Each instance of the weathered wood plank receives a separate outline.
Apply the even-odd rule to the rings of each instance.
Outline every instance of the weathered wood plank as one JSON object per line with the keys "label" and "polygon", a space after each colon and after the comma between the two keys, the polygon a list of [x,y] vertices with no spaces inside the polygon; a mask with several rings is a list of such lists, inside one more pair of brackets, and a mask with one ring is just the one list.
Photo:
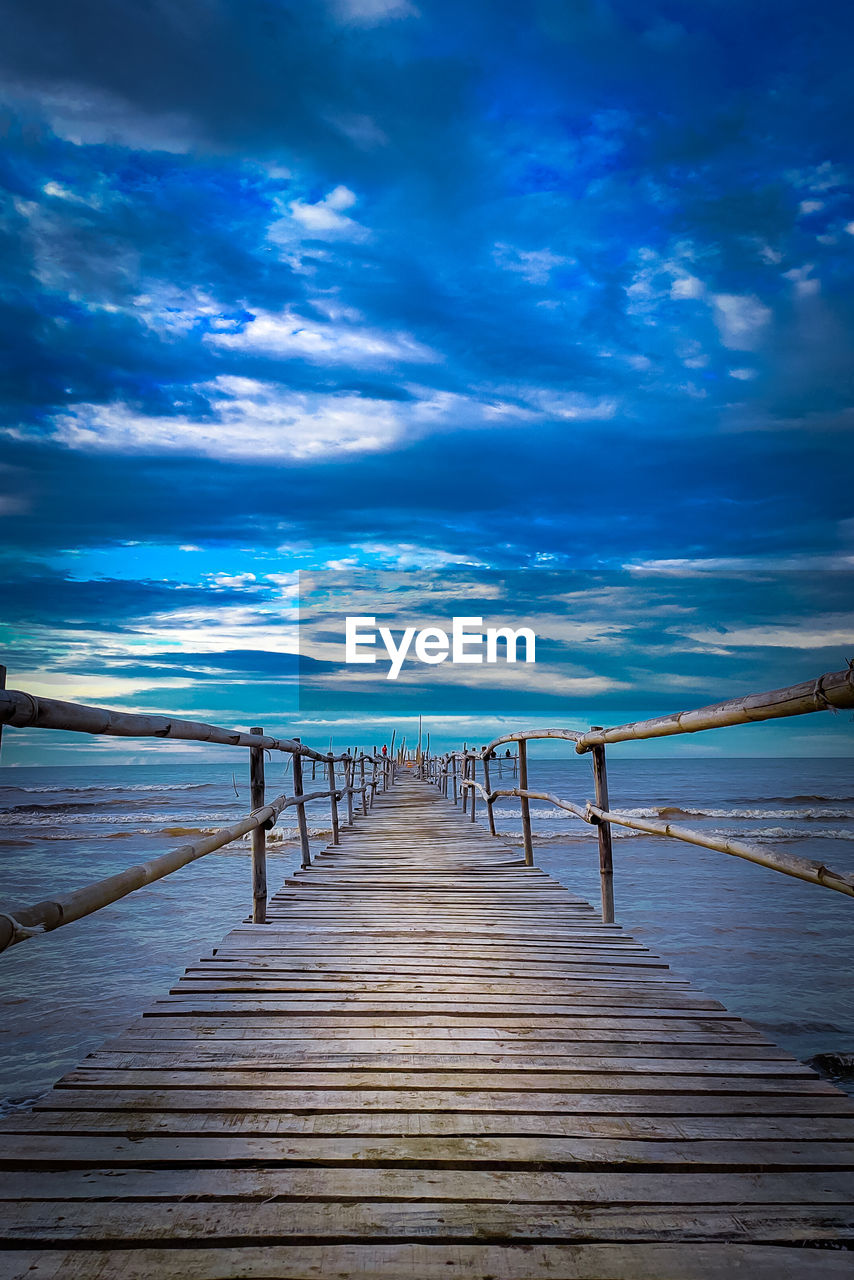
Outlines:
{"label": "weathered wood plank", "polygon": [[449,1274],[461,1280],[641,1280],[731,1280],[737,1276],[749,1276],[751,1280],[805,1280],[805,1274],[825,1280],[851,1280],[850,1253],[810,1249],[806,1265],[803,1248],[745,1243],[614,1244],[538,1245],[503,1243],[493,1245],[357,1244],[234,1247],[226,1243],[219,1247],[181,1249],[145,1248],[113,1251],[77,1249],[11,1251],[0,1257],[0,1280],[115,1280],[161,1280],[165,1276],[180,1276],[182,1280],[222,1280],[225,1276],[251,1280],[324,1280],[336,1276],[354,1280],[386,1280],[417,1276],[418,1280],[447,1280]]}

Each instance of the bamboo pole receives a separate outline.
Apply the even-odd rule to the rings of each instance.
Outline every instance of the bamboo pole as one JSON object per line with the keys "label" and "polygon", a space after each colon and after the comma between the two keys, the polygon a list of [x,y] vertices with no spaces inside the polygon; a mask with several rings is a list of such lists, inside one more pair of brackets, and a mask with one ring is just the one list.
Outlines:
{"label": "bamboo pole", "polygon": [[[469,766],[468,753],[464,750],[461,761],[461,782],[465,785],[469,776]],[[462,812],[466,815],[470,788],[464,785],[461,787],[462,793]]]}
{"label": "bamboo pole", "polygon": [[842,709],[854,707],[854,666],[843,671],[828,673],[813,680],[775,690],[726,701],[700,708],[605,729],[596,729],[579,736],[575,749],[581,754],[594,746],[633,740],[642,740],[791,716],[829,709]]}
{"label": "bamboo pole", "polygon": [[[601,900],[601,911],[603,923],[611,924],[615,921],[614,906],[612,842],[610,824],[601,818],[596,821],[598,841],[600,872]],[[607,811],[609,807],[605,746],[597,745],[592,748],[595,794],[597,807],[603,811]],[[598,732],[602,726],[594,726],[591,731]]]}
{"label": "bamboo pole", "polygon": [[[297,806],[297,816],[301,853],[301,868],[305,869],[311,866],[310,846],[309,841],[305,803]],[[303,796],[304,792],[302,769],[302,762],[300,754],[295,754],[293,758],[294,792],[296,798]],[[299,742],[299,738],[294,740]]]}
{"label": "bamboo pole", "polygon": [[360,768],[360,781],[361,793],[362,813],[366,816],[368,812],[367,797],[365,782],[365,756],[364,752],[360,752],[359,762]]}
{"label": "bamboo pole", "polygon": [[[252,917],[253,923],[262,924],[266,922],[267,889],[266,868],[266,824],[261,824],[252,829],[251,847],[252,896],[253,900]],[[253,812],[263,807],[265,802],[265,773],[264,748],[251,748],[250,753],[250,806]],[[263,736],[263,728],[255,727],[249,730],[251,734]]]}
{"label": "bamboo pole", "polygon": [[0,952],[13,944],[46,931],[50,931],[91,914],[143,887],[237,840],[261,824],[273,825],[282,811],[295,805],[301,812],[308,801],[327,797],[326,791],[308,794],[301,797],[282,795],[236,823],[192,843],[183,845],[146,863],[136,865],[61,897],[44,901],[28,907],[0,910]]}
{"label": "bamboo pole", "polygon": [[[534,866],[531,822],[528,795],[520,794],[520,800],[525,866]],[[527,744],[525,738],[519,740],[518,750],[519,756],[519,772],[520,792],[526,792],[528,784],[527,761]]]}
{"label": "bamboo pole", "polygon": [[0,952],[15,943],[42,932],[52,930],[88,915],[238,839],[263,823],[275,819],[288,802],[288,797],[280,796],[275,800],[229,827],[152,859],[65,895],[27,907],[0,913]]}
{"label": "bamboo pole", "polygon": [[458,804],[458,791],[457,768],[457,756],[455,751],[451,756],[452,766],[453,799],[453,803],[456,807]]}
{"label": "bamboo pole", "polygon": [[658,836],[664,836],[732,855],[793,877],[836,890],[854,898],[854,875],[833,871],[821,863],[781,851],[775,851],[744,841],[716,837],[674,824],[630,817],[620,813],[603,810],[593,805],[587,805],[588,813],[592,816],[619,825]]}
{"label": "bamboo pole", "polygon": [[255,735],[204,723],[157,715],[111,711],[107,709],[34,696],[18,690],[0,690],[0,723],[14,727],[26,727],[63,730],[100,735],[127,737],[154,737],[186,741],[196,741],[251,748],[258,747],[300,754],[311,759],[325,760],[326,756],[300,743],[299,739],[281,739],[267,735]]}
{"label": "bamboo pole", "polygon": [[332,843],[337,846],[340,843],[339,834],[339,819],[336,790],[335,767],[334,759],[330,751],[327,768],[330,790],[330,802],[332,833],[333,838]]}

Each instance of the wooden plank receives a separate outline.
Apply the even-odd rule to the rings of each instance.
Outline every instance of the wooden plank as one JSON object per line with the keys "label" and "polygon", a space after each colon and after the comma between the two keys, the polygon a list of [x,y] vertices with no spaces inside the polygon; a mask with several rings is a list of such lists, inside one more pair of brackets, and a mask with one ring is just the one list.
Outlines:
{"label": "wooden plank", "polygon": [[507,1243],[472,1245],[376,1244],[249,1245],[237,1248],[226,1242],[219,1247],[173,1249],[145,1248],[110,1251],[79,1249],[9,1251],[0,1257],[0,1280],[124,1280],[161,1280],[166,1276],[180,1276],[182,1280],[222,1280],[225,1276],[251,1280],[325,1280],[329,1277],[345,1277],[349,1280],[387,1280],[409,1276],[421,1280],[446,1280],[450,1273],[459,1280],[726,1280],[749,1275],[751,1280],[805,1280],[805,1274],[824,1280],[851,1280],[850,1253],[810,1249],[806,1265],[803,1248],[745,1243],[611,1244],[536,1245]]}
{"label": "wooden plank", "polygon": [[[674,1196],[673,1174],[647,1171],[461,1170],[455,1168],[422,1170],[416,1179],[410,1169],[358,1167],[220,1167],[202,1168],[163,1168],[85,1169],[0,1172],[0,1201],[127,1200],[234,1199],[296,1201],[325,1198],[332,1201],[365,1200],[473,1202],[478,1201],[572,1204],[672,1205]],[[679,1203],[687,1205],[754,1204],[768,1206],[799,1204],[851,1206],[851,1179],[849,1173],[800,1171],[795,1179],[788,1173],[682,1172],[678,1178]]]}
{"label": "wooden plank", "polygon": [[204,1087],[196,1083],[183,1087],[139,1087],[55,1088],[41,1098],[34,1110],[161,1111],[281,1112],[318,1111],[324,1107],[341,1112],[384,1111],[398,1112],[427,1111],[465,1112],[475,1110],[501,1114],[585,1114],[662,1116],[666,1115],[789,1116],[826,1116],[854,1117],[854,1103],[836,1091],[804,1095],[789,1091],[757,1094],[731,1093],[636,1092],[546,1092],[491,1089],[452,1089],[338,1088]]}
{"label": "wooden plank", "polygon": [[230,1167],[250,1163],[355,1163],[432,1166],[439,1165],[563,1165],[679,1169],[687,1167],[756,1169],[764,1171],[798,1169],[854,1169],[854,1153],[848,1142],[753,1140],[749,1142],[718,1140],[649,1140],[511,1136],[366,1136],[289,1135],[283,1138],[205,1135],[184,1137],[54,1134],[49,1135],[6,1132],[0,1156],[0,1169],[29,1168],[41,1161],[52,1167],[112,1165],[116,1166],[225,1164]]}
{"label": "wooden plank", "polygon": [[[108,1134],[277,1136],[312,1134],[342,1136],[512,1136],[613,1137],[630,1139],[691,1140],[724,1139],[732,1141],[773,1140],[854,1143],[854,1117],[800,1117],[692,1116],[687,1112],[669,1117],[511,1112],[402,1110],[362,1112],[332,1110],[321,1094],[311,1113],[267,1112],[250,1108],[242,1115],[229,1110],[200,1113],[190,1110],[165,1115],[150,1109],[135,1113],[125,1111],[44,1111],[13,1114],[4,1128],[4,1134]],[[854,1167],[854,1145],[849,1145],[848,1161]]]}
{"label": "wooden plank", "polygon": [[519,1243],[587,1241],[601,1236],[613,1241],[641,1241],[653,1235],[660,1241],[725,1240],[748,1233],[753,1240],[776,1244],[801,1241],[805,1232],[821,1242],[854,1239],[854,1210],[849,1206],[823,1205],[817,1227],[815,1206],[791,1204],[774,1207],[737,1204],[711,1207],[631,1207],[594,1204],[565,1206],[506,1203],[390,1202],[337,1203],[301,1201],[297,1212],[283,1213],[281,1204],[216,1201],[202,1204],[174,1203],[167,1214],[153,1214],[148,1205],[70,1200],[41,1204],[33,1202],[11,1206],[0,1201],[0,1244],[42,1242],[49,1247],[69,1243],[98,1242],[102,1247],[176,1240],[203,1243],[215,1239],[276,1242],[369,1239],[375,1243],[392,1243],[405,1237],[464,1243],[512,1238]]}

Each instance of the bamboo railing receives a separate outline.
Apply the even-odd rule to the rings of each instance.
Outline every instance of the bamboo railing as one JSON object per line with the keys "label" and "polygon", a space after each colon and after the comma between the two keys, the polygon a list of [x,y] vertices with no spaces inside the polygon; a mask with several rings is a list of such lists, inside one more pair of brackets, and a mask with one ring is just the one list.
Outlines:
{"label": "bamboo railing", "polygon": [[[586,733],[561,728],[521,730],[499,736],[477,751],[468,747],[424,759],[421,774],[458,802],[457,785],[461,789],[463,810],[475,821],[477,795],[486,802],[489,833],[496,835],[492,806],[499,797],[519,798],[525,865],[534,866],[530,800],[542,800],[597,828],[599,854],[602,919],[607,923],[614,923],[612,824],[726,853],[776,871],[854,897],[854,875],[832,870],[820,862],[743,840],[719,837],[674,823],[639,818],[610,808],[605,751],[607,744],[652,739],[810,713],[854,708],[854,662],[846,670],[825,674],[814,680],[674,714],[608,728],[594,726]],[[574,742],[576,753],[590,752],[593,762],[594,798],[582,806],[549,793],[528,789],[527,742],[542,739],[561,739]],[[501,789],[491,786],[490,766],[503,758],[494,754],[498,745],[518,743],[518,787]],[[483,783],[476,781],[477,762],[481,763]]]}
{"label": "bamboo railing", "polygon": [[[368,814],[379,788],[385,790],[395,782],[396,766],[391,754],[350,750],[338,755],[316,751],[298,739],[268,736],[260,726],[245,732],[177,718],[121,712],[38,697],[21,691],[4,689],[5,669],[0,666],[0,726],[29,727],[127,737],[155,737],[247,748],[249,752],[251,811],[246,817],[205,837],[69,893],[28,906],[0,909],[0,951],[37,934],[53,930],[92,913],[251,833],[252,923],[263,924],[266,920],[266,834],[287,809],[296,808],[302,869],[312,866],[306,808],[308,802],[329,800],[333,845],[339,844],[341,825],[338,803],[347,801],[347,826],[355,823],[354,796],[360,796],[362,814]],[[265,793],[265,751],[287,753],[293,760],[293,795],[282,794],[268,802]],[[302,762],[310,760],[314,777],[319,764],[327,782],[326,789],[305,791]],[[336,777],[336,765],[340,765],[341,785]]]}

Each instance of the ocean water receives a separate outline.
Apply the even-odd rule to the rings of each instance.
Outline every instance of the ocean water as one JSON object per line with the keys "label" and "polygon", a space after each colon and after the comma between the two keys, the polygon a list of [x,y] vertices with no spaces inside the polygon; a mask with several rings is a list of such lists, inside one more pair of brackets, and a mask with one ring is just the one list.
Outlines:
{"label": "ocean water", "polygon": [[[849,898],[713,851],[614,828],[614,878],[617,920],[700,988],[761,1028],[797,1056],[854,1053],[854,902]],[[250,906],[249,840],[239,841],[83,920],[14,947],[0,956],[0,1107],[26,1104],[132,1019],[247,914]],[[227,764],[0,768],[0,905],[13,908],[82,886],[237,819],[249,809],[248,786]],[[854,766],[850,760],[613,759],[609,759],[610,807],[753,839],[821,861],[833,869],[854,872]],[[596,831],[567,814],[532,801],[536,863],[595,904],[599,891]],[[589,757],[539,760],[531,749],[530,785],[582,803],[593,795]],[[285,823],[269,835],[268,880],[272,891],[299,863],[295,828]],[[518,801],[496,802],[497,829],[513,844],[521,840]],[[308,810],[313,847],[322,848],[330,838],[328,805],[316,801]],[[278,760],[267,771],[268,795],[291,790],[291,780]],[[492,785],[515,785],[506,763]]]}

